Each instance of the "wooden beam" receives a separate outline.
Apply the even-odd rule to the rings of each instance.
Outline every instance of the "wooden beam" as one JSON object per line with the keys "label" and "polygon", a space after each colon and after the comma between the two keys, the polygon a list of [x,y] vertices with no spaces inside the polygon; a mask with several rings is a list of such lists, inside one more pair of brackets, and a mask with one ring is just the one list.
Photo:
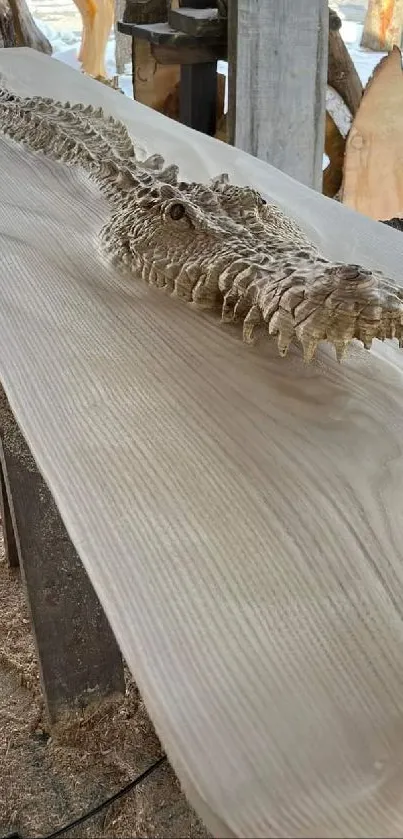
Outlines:
{"label": "wooden beam", "polygon": [[325,96],[326,90],[329,16],[327,0],[232,0],[228,7],[229,64],[229,138],[236,146],[273,165],[301,182],[321,192],[325,125]]}
{"label": "wooden beam", "polygon": [[[43,692],[50,721],[54,723],[62,719],[66,711],[76,710],[104,697],[125,691],[122,659],[117,643],[92,585],[67,533],[50,492],[39,471],[9,407],[4,391],[0,388],[1,468],[7,502],[17,549],[20,569],[30,611]],[[9,522],[7,536],[12,539]]]}
{"label": "wooden beam", "polygon": [[225,60],[225,53],[224,49],[220,44],[216,47],[210,46],[191,47],[185,46],[178,48],[162,45],[157,45],[151,44],[151,52],[157,64],[166,65],[170,65],[180,63],[181,66],[188,65],[192,65],[216,62],[221,59]]}

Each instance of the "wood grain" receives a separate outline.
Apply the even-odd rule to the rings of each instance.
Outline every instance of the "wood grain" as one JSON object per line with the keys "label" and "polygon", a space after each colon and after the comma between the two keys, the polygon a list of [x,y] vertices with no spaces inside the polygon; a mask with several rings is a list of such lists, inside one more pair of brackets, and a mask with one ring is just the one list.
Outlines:
{"label": "wood grain", "polygon": [[230,133],[235,145],[268,162],[300,181],[318,190],[322,189],[322,166],[325,124],[325,95],[327,68],[328,34],[328,6],[325,0],[282,0],[263,4],[256,0],[236,0],[235,5],[229,5],[229,56],[233,66],[230,79],[230,98],[236,97],[230,105],[229,120],[235,121]]}
{"label": "wood grain", "polygon": [[[403,356],[392,346],[378,345],[370,354],[356,349],[342,366],[325,350],[313,366],[304,367],[297,349],[282,361],[271,343],[251,351],[241,343],[239,333],[113,269],[97,249],[96,233],[108,213],[106,203],[83,174],[30,154],[12,141],[0,140],[2,187],[0,204],[0,374],[16,416],[56,500],[66,526],[91,579],[185,791],[215,836],[302,837],[397,836],[402,830],[403,629],[402,498],[403,426]],[[71,100],[90,101],[123,118],[142,144],[180,163],[183,175],[201,179],[224,168],[290,208],[328,253],[368,262],[398,276],[403,257],[402,234],[350,212],[237,150],[191,131],[55,62],[27,51],[3,51],[0,68],[17,90],[60,97],[68,84]]]}
{"label": "wood grain", "polygon": [[393,51],[379,63],[366,89],[358,111],[355,116],[346,144],[343,178],[343,203],[369,217],[380,220],[403,217],[403,179],[402,156],[403,132],[403,82],[402,57],[399,48],[395,47]]}

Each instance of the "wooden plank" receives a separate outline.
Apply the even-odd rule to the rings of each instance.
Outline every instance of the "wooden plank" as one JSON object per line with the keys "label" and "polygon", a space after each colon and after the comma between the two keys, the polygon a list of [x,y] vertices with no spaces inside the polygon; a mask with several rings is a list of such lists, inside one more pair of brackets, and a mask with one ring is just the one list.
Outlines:
{"label": "wooden plank", "polygon": [[2,526],[5,558],[9,566],[15,568],[19,568],[19,563],[18,554],[15,536],[10,507],[7,494],[5,479],[2,466],[3,459],[2,454],[2,445],[0,439],[0,519]]}
{"label": "wooden plank", "polygon": [[51,722],[56,722],[68,711],[83,707],[103,697],[124,692],[124,676],[122,658],[112,631],[90,581],[66,531],[50,492],[38,469],[8,405],[4,392],[0,391],[0,425],[2,429],[2,467],[16,540],[22,577],[30,610],[45,701]]}
{"label": "wooden plank", "polygon": [[181,31],[194,37],[203,38],[216,38],[222,40],[226,38],[226,22],[218,18],[218,10],[213,8],[200,9],[182,8],[183,9],[170,10],[168,14],[168,22],[173,29]]}
{"label": "wooden plank", "polygon": [[180,101],[180,122],[211,136],[215,136],[216,126],[217,92],[217,69],[216,62],[181,66]]}
{"label": "wooden plank", "polygon": [[221,45],[212,46],[214,45],[196,47],[186,46],[178,48],[162,45],[156,45],[152,44],[151,47],[152,54],[157,62],[163,64],[176,64],[179,62],[181,66],[216,62],[219,60],[225,60],[226,56],[225,48]]}
{"label": "wooden plank", "polygon": [[119,31],[123,32],[141,40],[145,40],[154,45],[161,45],[179,49],[180,47],[197,48],[203,46],[217,46],[217,38],[209,36],[208,38],[197,38],[184,32],[173,29],[168,23],[142,24],[141,25],[119,22]]}
{"label": "wooden plank", "polygon": [[233,0],[229,5],[229,59],[232,65],[230,80],[229,134],[235,145],[280,169],[308,186],[321,190],[325,124],[325,102],[329,17],[327,0],[279,0],[264,4],[256,0]]}

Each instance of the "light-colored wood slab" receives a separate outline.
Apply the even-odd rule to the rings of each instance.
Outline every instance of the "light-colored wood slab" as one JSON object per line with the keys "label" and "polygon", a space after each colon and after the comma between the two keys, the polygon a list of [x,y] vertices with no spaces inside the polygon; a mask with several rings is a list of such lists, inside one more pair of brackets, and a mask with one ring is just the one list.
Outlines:
{"label": "light-colored wood slab", "polygon": [[[44,158],[34,157],[11,141],[0,140],[2,179],[0,202],[0,374],[21,428],[49,485],[183,787],[214,835],[222,837],[398,836],[402,825],[403,572],[402,568],[403,354],[381,343],[369,354],[359,349],[340,367],[326,350],[312,367],[305,367],[297,350],[281,361],[273,344],[251,350],[243,345],[237,332],[115,270],[98,250],[96,233],[107,217],[107,203],[83,174]],[[403,263],[403,236],[309,190],[243,152],[192,131],[50,59],[24,50],[0,52],[0,70],[20,92],[60,97],[68,87],[70,100],[92,102],[124,120],[150,154],[159,150],[188,177],[201,180],[226,169],[236,181],[250,184],[292,211],[331,256],[374,264],[398,277]]]}
{"label": "light-colored wood slab", "polygon": [[343,187],[343,203],[348,206],[374,219],[384,220],[403,216],[403,78],[401,54],[399,48],[395,47],[392,52],[380,62],[368,84],[358,111],[353,122],[346,146]]}

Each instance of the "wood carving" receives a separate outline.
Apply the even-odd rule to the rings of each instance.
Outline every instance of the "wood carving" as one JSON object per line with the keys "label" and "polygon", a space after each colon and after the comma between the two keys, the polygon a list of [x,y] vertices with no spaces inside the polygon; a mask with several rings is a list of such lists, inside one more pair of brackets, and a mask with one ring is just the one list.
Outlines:
{"label": "wood carving", "polygon": [[83,71],[92,77],[103,79],[107,77],[105,65],[105,56],[107,43],[114,21],[114,0],[73,0],[80,12],[82,20],[82,38],[78,58],[82,65]]}
{"label": "wood carving", "polygon": [[403,288],[380,274],[353,264],[334,262],[322,256],[294,221],[275,204],[266,202],[255,189],[230,184],[225,174],[215,176],[208,184],[180,181],[177,165],[165,166],[163,158],[156,153],[146,160],[137,159],[132,140],[123,124],[90,106],[64,104],[39,97],[23,99],[4,88],[0,96],[0,128],[11,138],[63,162],[82,167],[104,192],[110,204],[110,216],[100,232],[101,244],[117,265],[132,271],[146,282],[185,303],[191,303],[202,310],[219,311],[223,322],[242,324],[243,340],[249,344],[266,335],[276,336],[279,355],[284,357],[294,340],[301,344],[305,360],[312,362],[320,342],[326,341],[334,346],[338,360],[342,359],[352,341],[357,338],[369,350],[374,338],[397,338],[403,348]]}
{"label": "wood carving", "polygon": [[359,109],[356,115],[347,141],[344,168],[343,193],[343,203],[361,213],[374,219],[381,220],[403,217],[403,176],[402,157],[403,135],[403,78],[400,48],[394,47],[393,51],[380,62],[367,86]]}
{"label": "wood carving", "polygon": [[369,0],[366,18],[361,43],[361,47],[377,51],[390,51],[396,45],[400,47],[402,41],[403,21],[403,0]]}

